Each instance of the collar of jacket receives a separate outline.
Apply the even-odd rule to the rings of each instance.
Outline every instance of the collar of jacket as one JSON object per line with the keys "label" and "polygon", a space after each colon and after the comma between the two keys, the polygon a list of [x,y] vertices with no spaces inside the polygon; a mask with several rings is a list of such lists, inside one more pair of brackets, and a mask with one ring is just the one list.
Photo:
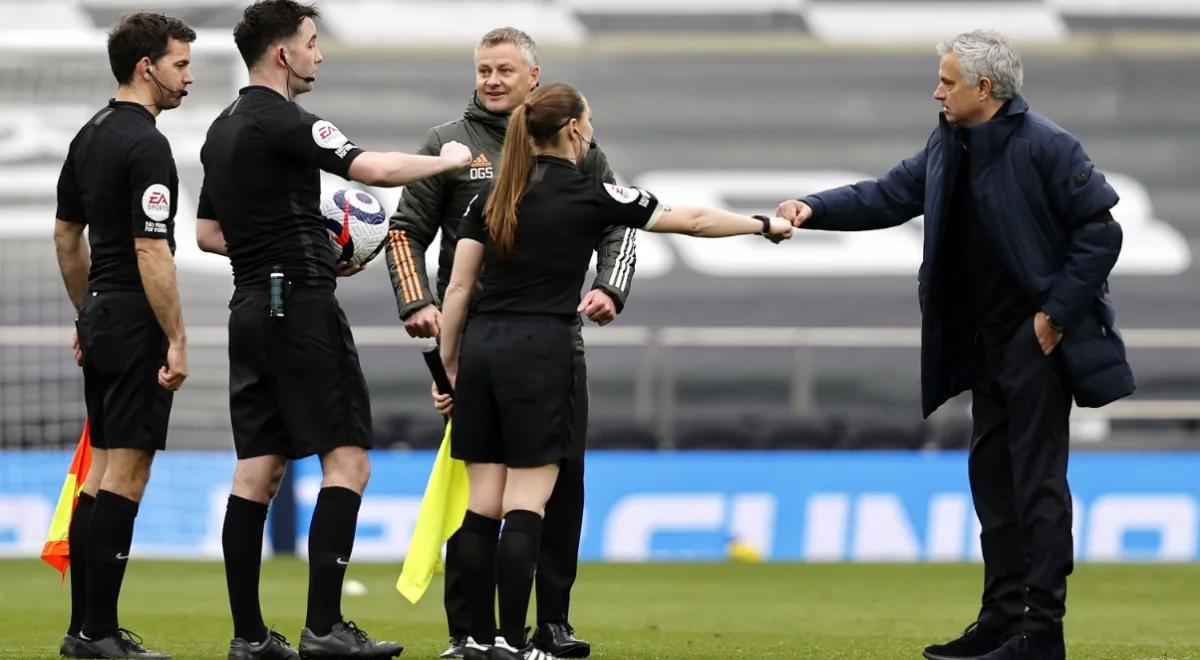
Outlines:
{"label": "collar of jacket", "polygon": [[498,138],[502,141],[507,129],[507,124],[509,117],[509,113],[494,113],[487,110],[478,100],[477,93],[473,93],[464,114],[464,119],[482,124],[490,131],[496,134]]}
{"label": "collar of jacket", "polygon": [[[999,151],[1022,122],[1029,109],[1028,104],[1022,96],[1018,94],[1004,104],[993,118],[983,123],[965,130],[967,134],[971,152],[973,157],[985,158]],[[939,114],[939,120],[946,145],[955,144],[955,126],[946,120],[944,114]]]}

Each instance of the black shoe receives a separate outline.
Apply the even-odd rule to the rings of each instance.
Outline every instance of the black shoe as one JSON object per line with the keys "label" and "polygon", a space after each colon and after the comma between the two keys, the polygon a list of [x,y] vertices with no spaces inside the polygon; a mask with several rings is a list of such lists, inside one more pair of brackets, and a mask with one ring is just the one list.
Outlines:
{"label": "black shoe", "polygon": [[1004,644],[993,652],[980,656],[979,660],[1065,660],[1065,645],[1060,631],[1056,633],[1025,633],[1012,637]]}
{"label": "black shoe", "polygon": [[447,649],[440,654],[439,658],[445,659],[454,658],[464,658],[464,649],[469,638],[463,635],[456,635],[451,637]]}
{"label": "black shoe", "polygon": [[83,644],[81,649],[84,655],[78,657],[111,659],[122,658],[139,658],[149,660],[171,660],[171,655],[147,649],[143,646],[141,637],[124,628],[119,628],[116,633],[100,639],[90,640],[80,636],[80,640]]}
{"label": "black shoe", "polygon": [[974,660],[1001,647],[1007,640],[1018,633],[1014,630],[1002,630],[982,626],[976,621],[967,627],[962,635],[958,638],[943,644],[930,645],[924,649],[923,656],[928,660]]}
{"label": "black shoe", "polygon": [[82,639],[75,635],[69,633],[64,636],[60,645],[60,656],[70,658],[90,658],[85,648],[86,642]]}
{"label": "black shoe", "polygon": [[537,648],[531,643],[520,649],[515,648],[508,644],[504,637],[497,636],[494,644],[488,651],[488,660],[558,660],[554,656]]}
{"label": "black shoe", "polygon": [[460,657],[464,660],[489,660],[490,656],[490,647],[476,642],[472,637],[466,637],[462,647],[462,654]]}
{"label": "black shoe", "polygon": [[282,635],[274,631],[269,631],[267,638],[263,641],[255,643],[239,638],[232,639],[229,646],[228,660],[299,660],[300,654],[288,644],[287,639]]}
{"label": "black shoe", "polygon": [[532,639],[533,644],[541,650],[560,658],[585,658],[590,655],[591,647],[589,642],[576,638],[573,627],[565,623],[539,623]]}
{"label": "black shoe", "polygon": [[326,658],[368,658],[381,659],[397,657],[403,652],[403,645],[388,641],[374,641],[352,621],[334,623],[330,633],[324,636],[317,636],[307,627],[302,629],[299,647],[300,657],[305,659]]}

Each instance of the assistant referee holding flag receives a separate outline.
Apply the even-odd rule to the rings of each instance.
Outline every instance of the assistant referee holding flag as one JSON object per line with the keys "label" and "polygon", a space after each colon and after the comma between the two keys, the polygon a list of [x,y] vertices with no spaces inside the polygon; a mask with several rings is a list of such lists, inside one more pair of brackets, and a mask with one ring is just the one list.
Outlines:
{"label": "assistant referee holding flag", "polygon": [[154,451],[164,449],[173,395],[187,376],[187,349],[173,260],[178,178],[170,146],[155,124],[162,110],[178,107],[193,79],[190,69],[190,45],[196,33],[180,20],[159,14],[135,13],[122,18],[108,38],[109,62],[119,85],[116,97],[90,119],[73,139],[58,182],[55,242],[59,265],[70,300],[79,313],[74,349],[83,371],[85,399],[91,427],[92,463],[69,528],[73,616],[60,650],[62,656],[86,658],[170,658],[141,646],[139,637],[118,625],[117,604],[130,551],[135,517],[149,477]]}
{"label": "assistant referee holding flag", "polygon": [[[590,110],[581,94],[571,85],[556,83],[534,91],[510,116],[500,172],[492,191],[473,202],[460,227],[454,265],[445,300],[441,348],[443,361],[457,392],[451,450],[454,457],[467,462],[470,485],[468,510],[459,534],[457,559],[467,575],[471,636],[463,657],[531,660],[552,657],[525,641],[525,618],[539,556],[545,507],[557,479],[561,462],[574,454],[574,340],[572,331],[590,255],[609,225],[709,237],[764,233],[774,241],[791,237],[791,224],[779,218],[751,218],[712,208],[666,208],[649,191],[614,186],[582,173],[578,167],[594,144]],[[494,647],[485,652],[484,643],[496,632],[493,589],[499,592],[500,624]],[[476,282],[484,284],[474,299],[472,322],[465,322]]]}
{"label": "assistant referee holding flag", "polygon": [[[470,201],[491,182],[497,170],[510,114],[540,82],[537,46],[528,34],[513,27],[502,27],[490,31],[481,38],[475,50],[476,89],[461,118],[432,128],[419,153],[436,154],[447,140],[458,140],[468,145],[475,155],[468,169],[429,178],[406,187],[391,223],[390,249],[385,252],[400,315],[410,336],[437,337],[442,316],[435,302],[443,296],[449,279],[459,223]],[[587,421],[587,381],[581,325],[577,316],[573,328],[576,349],[575,360],[576,441],[574,454],[561,464],[558,481],[547,505],[546,527],[537,572],[537,627],[533,641],[541,649],[559,657],[586,657],[592,651],[588,642],[576,638],[568,617],[570,595],[577,573],[584,504],[584,443]],[[581,311],[600,326],[610,322],[624,305],[630,289],[636,261],[636,231],[615,225],[604,232],[595,248],[597,277],[581,303]],[[469,631],[464,577],[455,558],[456,534],[447,545],[444,602],[451,640],[442,658],[460,657]],[[601,149],[591,149],[579,168],[582,173],[612,184],[616,181]],[[423,256],[440,228],[441,236],[436,298],[432,293]]]}
{"label": "assistant referee holding flag", "polygon": [[319,454],[324,475],[310,527],[308,613],[298,649],[305,658],[385,658],[400,655],[400,644],[374,641],[340,612],[342,584],[353,546],[358,512],[370,470],[366,451],[371,445],[371,419],[368,393],[349,325],[334,295],[336,275],[351,275],[360,268],[337,263],[319,208],[321,170],[370,185],[395,186],[467,165],[470,153],[462,144],[448,143],[438,156],[365,152],[347,139],[335,125],[302,109],[293,98],[312,89],[322,57],[316,42],[316,9],[290,0],[266,0],[248,6],[234,32],[235,42],[249,70],[250,85],[214,120],[201,153],[205,176],[198,211],[198,241],[203,249],[230,256],[236,289],[230,304],[229,334],[231,419],[238,458],[222,538],[234,633],[228,658],[297,658],[282,636],[267,630],[260,608],[258,589],[264,527],[268,506],[284,473],[286,459]]}

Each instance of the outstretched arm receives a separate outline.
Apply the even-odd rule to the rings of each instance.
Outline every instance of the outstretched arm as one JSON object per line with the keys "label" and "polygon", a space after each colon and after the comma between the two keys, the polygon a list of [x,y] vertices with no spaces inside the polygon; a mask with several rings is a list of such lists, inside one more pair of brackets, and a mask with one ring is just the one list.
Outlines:
{"label": "outstretched arm", "polygon": [[721,209],[705,207],[664,207],[662,213],[647,225],[646,229],[653,232],[672,233],[705,238],[716,238],[743,235],[761,234],[774,241],[785,240],[792,236],[792,224],[781,218],[769,218],[765,225],[762,219],[745,216]]}
{"label": "outstretched arm", "polygon": [[901,162],[879,179],[865,181],[813,194],[799,200],[787,200],[778,206],[777,215],[789,220],[797,227],[841,231],[857,231],[889,228],[903,223],[923,213],[925,190],[926,148]]}
{"label": "outstretched arm", "polygon": [[367,185],[387,187],[392,187],[404,185],[466,166],[471,158],[469,148],[455,141],[444,144],[438,156],[392,152],[363,152],[351,162],[348,172],[348,178]]}

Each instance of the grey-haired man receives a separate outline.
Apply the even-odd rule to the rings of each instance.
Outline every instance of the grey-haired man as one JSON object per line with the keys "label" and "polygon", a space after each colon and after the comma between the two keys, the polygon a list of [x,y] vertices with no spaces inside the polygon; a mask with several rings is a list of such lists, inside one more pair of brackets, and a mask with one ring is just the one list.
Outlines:
{"label": "grey-haired man", "polygon": [[969,472],[976,513],[982,525],[981,542],[985,568],[982,607],[976,620],[959,639],[925,648],[929,660],[1061,660],[1066,657],[1062,631],[1067,579],[1073,568],[1071,497],[1066,479],[1070,404],[1096,408],[1133,392],[1134,380],[1115,321],[1106,280],[1119,255],[1123,232],[1109,212],[1119,199],[1073,135],[1031,110],[1019,93],[1023,78],[1021,61],[1005,37],[976,30],[939,45],[939,83],[933,96],[942,106],[940,123],[922,149],[879,178],[783,202],[777,213],[808,229],[863,230],[895,226],[924,213],[924,259],[918,279],[922,314],[922,399],[926,417],[950,397],[971,388],[974,400]]}

